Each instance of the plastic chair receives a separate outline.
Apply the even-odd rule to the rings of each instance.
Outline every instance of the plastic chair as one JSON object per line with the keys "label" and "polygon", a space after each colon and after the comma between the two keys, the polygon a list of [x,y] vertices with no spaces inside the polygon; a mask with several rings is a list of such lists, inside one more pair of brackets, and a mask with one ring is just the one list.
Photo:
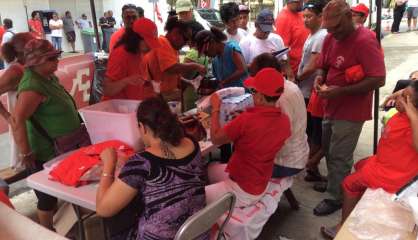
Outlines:
{"label": "plastic chair", "polygon": [[227,216],[220,227],[218,233],[216,240],[225,239],[223,232],[224,227],[228,222],[232,214],[233,209],[235,205],[236,198],[234,194],[229,192],[223,196],[223,197],[207,206],[187,219],[185,223],[181,226],[174,239],[175,240],[190,240],[195,239],[204,233],[210,230],[220,217],[227,212],[228,212]]}

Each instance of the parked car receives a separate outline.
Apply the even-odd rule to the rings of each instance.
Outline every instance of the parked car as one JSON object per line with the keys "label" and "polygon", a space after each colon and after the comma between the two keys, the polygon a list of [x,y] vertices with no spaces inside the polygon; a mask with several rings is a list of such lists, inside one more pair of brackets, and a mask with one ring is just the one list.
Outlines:
{"label": "parked car", "polygon": [[218,10],[214,9],[211,9],[202,8],[194,10],[194,16],[196,20],[197,21],[201,24],[202,24],[205,29],[210,29],[210,27],[215,27],[219,28],[223,31],[225,27],[220,17],[220,14]]}

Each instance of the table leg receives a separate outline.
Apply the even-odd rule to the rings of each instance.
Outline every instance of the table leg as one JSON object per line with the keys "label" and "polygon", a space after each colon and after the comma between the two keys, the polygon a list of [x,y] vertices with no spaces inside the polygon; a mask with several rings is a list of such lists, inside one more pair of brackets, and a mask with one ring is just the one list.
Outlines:
{"label": "table leg", "polygon": [[77,223],[78,227],[79,235],[80,240],[85,240],[85,236],[84,223],[83,224],[84,219],[83,219],[80,207],[76,205],[72,204],[72,205],[77,216]]}

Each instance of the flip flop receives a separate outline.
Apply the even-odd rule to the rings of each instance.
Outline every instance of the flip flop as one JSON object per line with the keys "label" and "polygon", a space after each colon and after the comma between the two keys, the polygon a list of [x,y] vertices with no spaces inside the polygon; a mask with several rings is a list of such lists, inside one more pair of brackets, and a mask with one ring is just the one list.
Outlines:
{"label": "flip flop", "polygon": [[319,203],[313,210],[313,214],[317,216],[325,216],[333,213],[338,210],[342,207],[342,203],[332,199],[325,199]]}
{"label": "flip flop", "polygon": [[328,227],[322,226],[320,229],[322,236],[327,239],[334,239],[336,237],[338,230],[337,224],[336,226],[330,227]]}

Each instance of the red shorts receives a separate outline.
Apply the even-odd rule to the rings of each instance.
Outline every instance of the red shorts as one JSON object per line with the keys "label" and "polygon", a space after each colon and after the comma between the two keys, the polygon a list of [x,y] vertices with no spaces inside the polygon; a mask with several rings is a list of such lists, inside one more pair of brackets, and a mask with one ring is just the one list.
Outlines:
{"label": "red shorts", "polygon": [[354,167],[356,171],[348,176],[343,180],[342,185],[344,192],[351,197],[361,197],[364,192],[366,191],[369,186],[367,179],[362,172],[361,169],[364,166],[368,159],[364,159],[359,161],[354,165]]}

